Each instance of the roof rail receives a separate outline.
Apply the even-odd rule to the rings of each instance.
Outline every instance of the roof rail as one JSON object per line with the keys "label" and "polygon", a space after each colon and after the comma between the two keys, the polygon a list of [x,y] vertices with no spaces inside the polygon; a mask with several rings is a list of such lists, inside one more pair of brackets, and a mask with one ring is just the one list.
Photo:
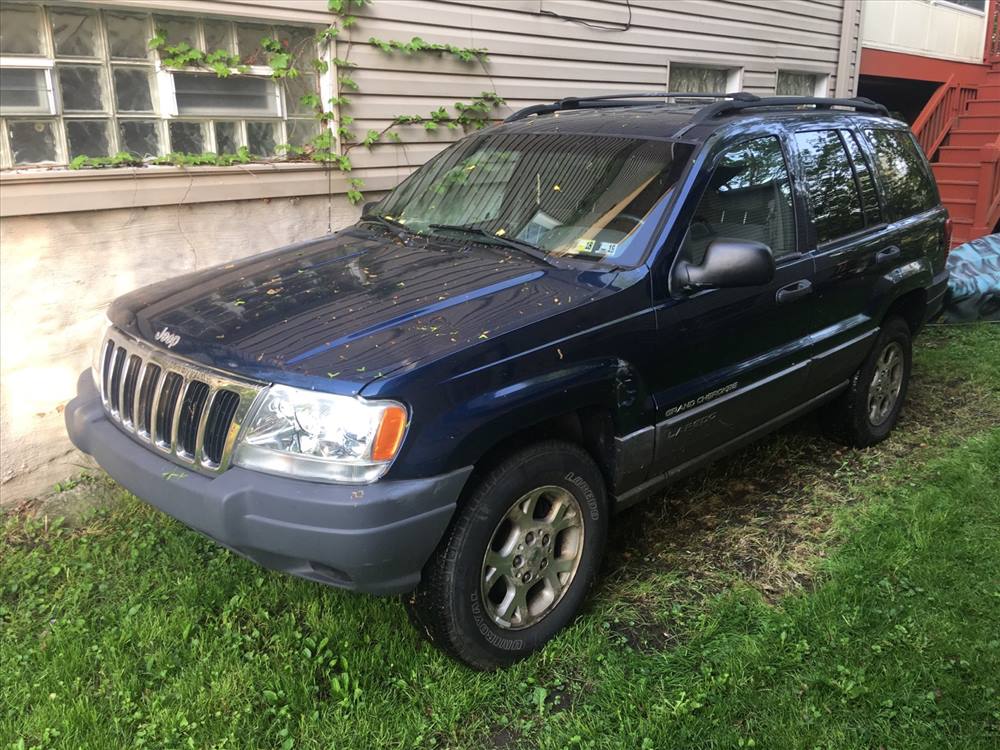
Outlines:
{"label": "roof rail", "polygon": [[666,99],[673,98],[698,99],[702,98],[715,99],[729,99],[730,103],[759,101],[759,97],[745,92],[725,93],[705,93],[671,92],[642,92],[584,97],[569,97],[547,104],[532,105],[521,109],[506,118],[503,122],[511,122],[527,118],[532,115],[541,115],[562,111],[591,108],[634,106],[648,106],[649,102],[640,100],[652,98]]}
{"label": "roof rail", "polygon": [[865,97],[843,98],[810,97],[800,96],[772,96],[716,102],[700,109],[693,119],[691,125],[724,115],[734,114],[753,109],[812,105],[819,109],[831,109],[835,107],[849,107],[859,112],[865,112],[887,116],[889,112],[885,106]]}

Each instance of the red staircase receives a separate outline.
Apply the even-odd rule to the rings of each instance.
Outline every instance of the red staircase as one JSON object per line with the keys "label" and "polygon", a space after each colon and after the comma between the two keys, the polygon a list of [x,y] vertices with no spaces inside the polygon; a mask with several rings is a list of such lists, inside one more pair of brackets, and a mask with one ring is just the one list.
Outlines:
{"label": "red staircase", "polygon": [[941,86],[925,107],[913,125],[914,134],[930,159],[943,201],[949,211],[953,224],[952,247],[998,230],[1000,222],[1000,30],[1000,4],[993,2],[991,6],[991,23],[985,58],[989,66],[983,82],[975,84],[957,83],[954,77]]}

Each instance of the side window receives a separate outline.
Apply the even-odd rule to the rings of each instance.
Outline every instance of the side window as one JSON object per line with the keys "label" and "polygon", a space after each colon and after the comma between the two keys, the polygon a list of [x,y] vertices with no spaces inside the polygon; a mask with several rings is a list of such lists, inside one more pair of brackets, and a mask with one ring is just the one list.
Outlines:
{"label": "side window", "polygon": [[703,260],[708,245],[714,240],[725,237],[752,240],[769,245],[776,259],[795,251],[795,223],[788,170],[777,138],[769,136],[751,140],[732,147],[719,158],[709,184],[696,209],[681,249],[681,256],[696,264]]}
{"label": "side window", "polygon": [[932,183],[910,132],[898,130],[866,130],[866,134],[873,145],[876,156],[876,165],[881,178],[886,206],[891,219],[900,219],[929,209],[937,204],[937,197]]}
{"label": "side window", "polygon": [[878,196],[872,172],[866,156],[863,152],[853,132],[841,130],[840,134],[850,154],[861,193],[865,218],[867,226],[874,226],[882,221]]}
{"label": "side window", "polygon": [[816,242],[820,245],[862,229],[864,225],[861,199],[847,152],[836,131],[810,131],[797,133],[794,137],[804,172],[805,184],[816,230]]}

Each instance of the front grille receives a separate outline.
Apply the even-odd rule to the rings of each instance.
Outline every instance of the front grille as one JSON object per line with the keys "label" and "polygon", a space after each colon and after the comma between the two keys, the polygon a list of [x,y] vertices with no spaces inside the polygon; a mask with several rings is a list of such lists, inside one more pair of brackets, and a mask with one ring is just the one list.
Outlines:
{"label": "front grille", "polygon": [[242,422],[263,386],[231,377],[191,364],[112,329],[102,344],[100,382],[102,399],[106,411],[115,423],[140,442],[151,444],[174,460],[207,474],[215,474],[226,469]]}

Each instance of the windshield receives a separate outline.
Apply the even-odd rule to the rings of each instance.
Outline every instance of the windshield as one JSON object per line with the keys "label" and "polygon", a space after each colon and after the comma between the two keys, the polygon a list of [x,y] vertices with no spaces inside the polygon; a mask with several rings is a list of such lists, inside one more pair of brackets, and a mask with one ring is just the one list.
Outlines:
{"label": "windshield", "polygon": [[653,230],[653,210],[665,202],[693,149],[688,145],[664,141],[584,135],[508,134],[479,135],[456,143],[414,173],[376,207],[373,213],[417,233],[521,247],[530,253],[591,259],[616,265],[631,265],[640,262]]}

